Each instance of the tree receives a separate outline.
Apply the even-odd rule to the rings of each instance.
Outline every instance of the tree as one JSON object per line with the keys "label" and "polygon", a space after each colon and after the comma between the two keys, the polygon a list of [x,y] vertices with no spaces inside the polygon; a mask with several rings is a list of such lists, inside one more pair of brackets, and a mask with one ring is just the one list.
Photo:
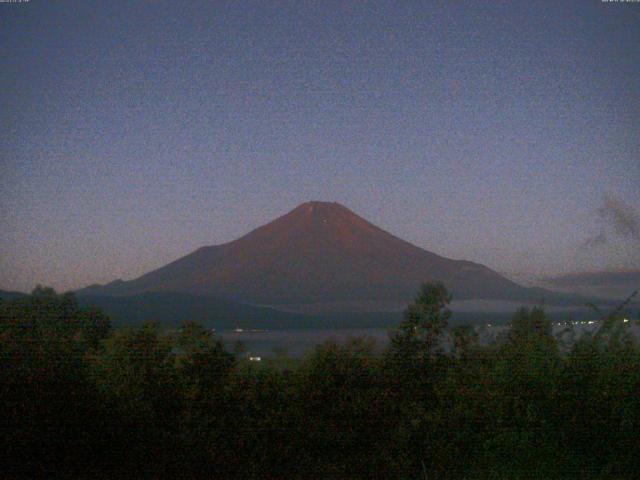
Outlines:
{"label": "tree", "polygon": [[[380,359],[373,354],[374,343],[371,339],[351,338],[344,345],[329,341],[318,346],[301,366],[296,376],[296,393],[295,409],[302,454],[313,478],[394,478],[389,470],[392,453],[390,449],[397,420],[385,392]],[[352,476],[358,471],[358,477]]]}
{"label": "tree", "polygon": [[178,351],[176,360],[179,373],[188,390],[187,392],[190,398],[198,399],[209,396],[214,390],[220,388],[225,382],[234,364],[234,355],[226,351],[221,340],[214,337],[212,333],[195,322],[186,322],[181,327],[177,336],[176,344]]}
{"label": "tree", "polygon": [[52,289],[38,286],[29,296],[3,302],[0,306],[0,412],[0,430],[5,433],[0,441],[0,456],[8,455],[7,459],[0,458],[0,462],[8,468],[17,466],[27,478],[35,473],[29,468],[63,470],[69,473],[82,471],[94,449],[91,443],[98,434],[100,403],[99,395],[90,377],[85,358],[97,351],[110,329],[109,319],[99,311],[81,309],[72,293],[59,295]]}
{"label": "tree", "polygon": [[436,390],[436,385],[442,381],[450,362],[444,353],[441,343],[442,336],[447,327],[452,312],[448,309],[452,296],[441,282],[422,284],[414,302],[404,311],[404,319],[392,337],[385,359],[385,375],[388,391],[399,420],[396,440],[393,443],[397,456],[401,457],[402,469],[408,471],[417,471],[421,468],[431,471],[436,454],[432,412],[438,408]]}
{"label": "tree", "polygon": [[464,360],[468,358],[478,347],[479,338],[477,333],[470,325],[461,325],[452,329],[452,339],[453,355],[459,359]]}
{"label": "tree", "polygon": [[183,394],[175,366],[174,342],[172,336],[161,332],[156,323],[148,323],[139,328],[124,327],[115,331],[104,343],[104,350],[91,358],[91,367],[94,381],[104,400],[106,410],[111,419],[109,432],[113,462],[136,477],[143,471],[151,474],[160,472],[166,468],[177,441]]}
{"label": "tree", "polygon": [[391,339],[390,351],[395,355],[420,361],[432,358],[441,351],[438,347],[441,336],[447,327],[452,312],[446,307],[451,303],[452,296],[442,282],[424,283],[413,303],[405,310],[403,321]]}
{"label": "tree", "polygon": [[562,363],[556,339],[552,334],[552,322],[540,306],[532,309],[520,308],[510,322],[510,329],[505,341],[495,346],[490,372],[489,391],[484,403],[493,435],[485,440],[483,447],[486,456],[480,462],[489,465],[493,465],[504,474],[508,472],[528,472],[540,478],[547,478],[557,466],[556,461],[562,452],[562,441],[557,429],[557,418],[558,386]]}

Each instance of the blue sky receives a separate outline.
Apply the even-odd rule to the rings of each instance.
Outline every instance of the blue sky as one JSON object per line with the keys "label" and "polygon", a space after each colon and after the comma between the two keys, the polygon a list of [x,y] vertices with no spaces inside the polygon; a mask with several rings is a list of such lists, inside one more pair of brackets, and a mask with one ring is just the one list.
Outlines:
{"label": "blue sky", "polygon": [[599,213],[611,198],[636,220],[640,206],[640,4],[588,2],[362,2],[90,2],[31,2],[0,5],[0,128],[0,288],[30,290],[37,282],[65,289],[137,276],[201,247],[229,241],[309,200],[337,201],[390,232],[421,247],[446,256],[477,261],[518,279],[586,270],[640,268],[640,240],[617,229],[614,216]]}

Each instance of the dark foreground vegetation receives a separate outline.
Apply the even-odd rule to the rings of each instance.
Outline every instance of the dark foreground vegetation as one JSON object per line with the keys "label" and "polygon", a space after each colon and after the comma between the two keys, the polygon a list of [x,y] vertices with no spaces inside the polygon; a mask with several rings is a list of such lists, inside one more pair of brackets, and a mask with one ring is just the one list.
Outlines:
{"label": "dark foreground vegetation", "polygon": [[565,346],[552,335],[550,322],[542,309],[518,311],[506,336],[492,345],[480,346],[471,328],[447,329],[449,295],[441,284],[424,285],[383,354],[375,353],[367,339],[354,339],[346,344],[324,343],[302,361],[279,358],[257,364],[225,349],[221,341],[196,324],[185,324],[179,331],[163,332],[155,325],[111,330],[109,319],[98,310],[81,309],[72,295],[58,295],[50,289],[37,288],[29,297],[0,302],[0,462],[3,478],[244,478],[267,479],[349,478],[468,479],[636,478],[640,469],[640,346],[626,330],[621,309],[605,317],[598,332]]}

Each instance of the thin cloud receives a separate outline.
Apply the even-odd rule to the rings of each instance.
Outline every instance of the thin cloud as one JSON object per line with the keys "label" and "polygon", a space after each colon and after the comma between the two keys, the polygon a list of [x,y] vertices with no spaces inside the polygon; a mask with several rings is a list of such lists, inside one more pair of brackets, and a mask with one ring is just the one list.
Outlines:
{"label": "thin cloud", "polygon": [[610,195],[605,195],[602,206],[596,211],[603,222],[602,230],[597,234],[586,239],[580,247],[588,249],[602,246],[608,243],[611,233],[618,237],[640,243],[640,215],[630,206],[618,199]]}
{"label": "thin cloud", "polygon": [[640,286],[640,270],[609,271],[584,272],[564,274],[556,276],[546,277],[543,280],[547,283],[557,286],[630,286],[631,288]]}
{"label": "thin cloud", "polygon": [[613,226],[615,233],[623,237],[630,238],[640,242],[640,216],[628,205],[609,195],[605,195],[603,206],[598,211],[599,215],[609,224]]}
{"label": "thin cloud", "polygon": [[597,247],[602,246],[608,243],[608,239],[605,233],[603,231],[597,235],[590,237],[582,243],[582,248],[593,248]]}

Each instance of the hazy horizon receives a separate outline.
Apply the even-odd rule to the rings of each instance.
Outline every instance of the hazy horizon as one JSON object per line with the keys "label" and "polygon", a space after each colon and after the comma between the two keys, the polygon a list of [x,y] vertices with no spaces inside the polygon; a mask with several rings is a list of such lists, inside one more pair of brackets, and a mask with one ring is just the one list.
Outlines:
{"label": "hazy horizon", "polygon": [[577,272],[640,270],[640,49],[640,4],[591,2],[417,5],[386,2],[349,6],[339,3],[273,5],[229,2],[127,4],[71,1],[60,4],[33,2],[0,4],[0,36],[6,53],[0,59],[0,103],[3,107],[0,180],[0,289],[26,291],[41,283],[63,290],[137,277],[204,246],[227,243],[311,200],[336,201],[397,237],[442,256],[479,262],[519,282]]}

